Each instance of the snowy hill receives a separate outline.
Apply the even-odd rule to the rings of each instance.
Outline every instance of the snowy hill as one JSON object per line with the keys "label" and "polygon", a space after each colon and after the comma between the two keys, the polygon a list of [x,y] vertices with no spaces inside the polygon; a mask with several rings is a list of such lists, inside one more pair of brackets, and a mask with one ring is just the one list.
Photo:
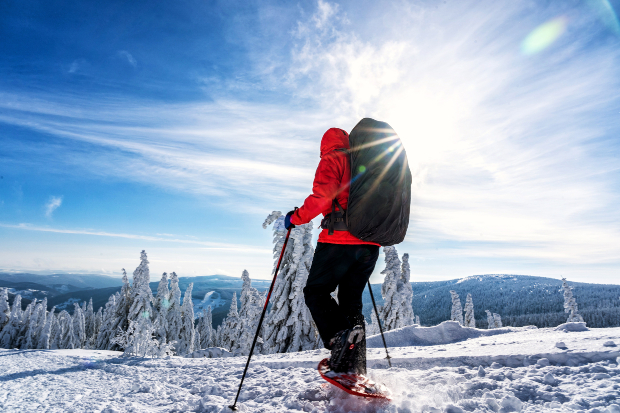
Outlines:
{"label": "snowy hill", "polygon": [[[620,328],[595,329],[588,331],[567,333],[550,329],[509,328],[493,331],[462,328],[449,322],[433,328],[407,327],[390,333],[400,347],[390,347],[393,367],[387,368],[384,350],[369,337],[368,365],[370,377],[387,385],[393,393],[391,402],[372,401],[349,395],[322,380],[315,368],[320,360],[328,355],[326,350],[254,356],[239,399],[241,412],[317,412],[345,413],[482,412],[514,412],[583,411],[605,413],[620,413]],[[62,350],[40,351],[0,350],[0,411],[8,413],[30,411],[63,412],[71,411],[124,412],[152,412],[191,411],[207,413],[225,412],[234,399],[245,362],[245,357],[207,358],[188,358],[172,357],[161,359],[122,358],[120,352],[93,350]],[[421,337],[428,343],[424,346],[403,345],[413,336]]]}
{"label": "snowy hill", "polygon": [[[422,325],[435,325],[450,318],[451,298],[449,291],[454,290],[460,295],[463,302],[468,292],[472,294],[477,326],[485,329],[487,325],[485,309],[500,314],[504,325],[520,326],[533,325],[540,327],[556,326],[566,321],[566,314],[563,309],[563,294],[559,291],[563,281],[557,279],[519,275],[477,275],[460,279],[432,282],[412,282],[413,294],[413,309],[415,314],[420,316]],[[595,327],[620,326],[620,285],[609,285],[569,282],[578,304],[580,312],[589,326]],[[364,292],[364,314],[369,319],[372,306],[367,288]],[[373,290],[378,305],[382,302],[380,284],[373,284]]]}

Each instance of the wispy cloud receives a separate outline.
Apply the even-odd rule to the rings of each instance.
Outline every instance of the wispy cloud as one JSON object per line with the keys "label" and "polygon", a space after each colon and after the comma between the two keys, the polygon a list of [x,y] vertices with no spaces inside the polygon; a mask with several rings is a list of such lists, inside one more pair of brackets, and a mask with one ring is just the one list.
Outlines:
{"label": "wispy cloud", "polygon": [[137,67],[137,62],[136,60],[128,51],[124,50],[119,50],[117,54],[125,60],[132,66],[135,68]]}
{"label": "wispy cloud", "polygon": [[156,242],[187,244],[199,246],[203,249],[214,250],[222,250],[244,252],[267,253],[272,253],[271,249],[262,248],[240,244],[228,244],[220,242],[216,242],[202,241],[194,239],[168,238],[155,236],[120,233],[115,233],[85,229],[66,229],[38,226],[25,223],[17,224],[12,224],[0,223],[0,227],[30,231],[44,232],[64,234],[85,235],[104,237],[120,238]]}
{"label": "wispy cloud", "polygon": [[60,197],[52,196],[46,204],[45,207],[45,215],[49,218],[51,218],[54,211],[62,205],[62,196]]}

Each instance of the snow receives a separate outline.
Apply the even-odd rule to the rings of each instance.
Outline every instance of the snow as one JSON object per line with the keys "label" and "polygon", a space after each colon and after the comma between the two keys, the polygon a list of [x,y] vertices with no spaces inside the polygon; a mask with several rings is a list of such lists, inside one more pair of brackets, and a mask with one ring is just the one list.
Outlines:
{"label": "snow", "polygon": [[[316,370],[318,362],[329,355],[324,349],[254,356],[240,396],[240,412],[377,412],[381,413],[434,412],[565,412],[620,413],[620,348],[604,346],[609,341],[620,342],[620,328],[592,329],[580,332],[565,332],[552,329],[504,328],[490,330],[456,327],[454,322],[447,322],[435,327],[407,327],[385,333],[394,346],[389,348],[393,367],[388,369],[382,346],[373,345],[368,351],[369,377],[385,384],[392,390],[393,400],[389,403],[366,400],[349,395],[323,381]],[[196,358],[169,357],[161,359],[123,358],[121,352],[98,350],[1,350],[0,357],[0,412],[40,411],[45,412],[172,412],[177,411],[224,412],[234,399],[246,358],[231,356],[212,358],[194,353]],[[562,341],[567,349],[559,349],[555,344]],[[368,339],[369,343],[378,340],[376,336]],[[218,350],[210,349],[213,357]]]}
{"label": "snow", "polygon": [[589,330],[586,326],[586,322],[568,322],[563,324],[562,324],[555,328],[555,330],[560,331],[570,332],[574,332],[589,331]]}
{"label": "snow", "polygon": [[201,300],[193,298],[192,299],[194,306],[194,313],[197,319],[203,308],[206,309],[209,305],[213,309],[224,305],[227,303],[225,299],[221,298],[220,293],[216,291],[211,291],[206,293],[203,299]]}

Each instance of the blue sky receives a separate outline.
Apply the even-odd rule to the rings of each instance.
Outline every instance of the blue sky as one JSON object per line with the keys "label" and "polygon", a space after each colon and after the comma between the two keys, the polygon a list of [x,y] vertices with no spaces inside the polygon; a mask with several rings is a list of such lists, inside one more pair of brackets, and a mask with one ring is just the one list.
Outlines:
{"label": "blue sky", "polygon": [[[564,275],[575,281],[616,283],[620,272],[620,93],[620,0],[552,1],[341,2],[161,1],[18,1],[1,2],[0,8],[0,269],[12,271],[73,271],[115,274],[137,267],[140,250],[147,249],[153,274],[175,271],[182,276],[217,274],[240,275],[246,267],[254,279],[271,277],[271,232],[262,228],[263,219],[273,210],[286,211],[301,203],[311,188],[322,133],[331,126],[350,130],[363,116],[389,121],[404,141],[414,178],[411,222],[407,238],[397,249],[411,255],[413,280],[439,280],[486,273],[510,273],[557,277]],[[372,281],[380,281],[381,260]]]}

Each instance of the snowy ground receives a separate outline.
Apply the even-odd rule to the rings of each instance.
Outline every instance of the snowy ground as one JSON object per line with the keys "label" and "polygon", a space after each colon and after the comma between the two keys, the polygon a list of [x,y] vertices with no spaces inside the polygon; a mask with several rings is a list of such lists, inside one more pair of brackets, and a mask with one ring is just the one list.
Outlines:
{"label": "snowy ground", "polygon": [[[438,345],[394,347],[390,349],[393,367],[387,368],[383,348],[369,348],[369,376],[390,386],[393,392],[392,403],[373,402],[351,396],[323,382],[316,371],[317,362],[328,354],[324,350],[256,357],[251,365],[241,397],[241,410],[247,412],[458,412],[465,411],[496,412],[525,411],[529,412],[578,411],[620,413],[620,327],[568,333],[547,329],[504,329],[501,334],[490,336],[478,334],[481,330],[462,329],[466,336],[479,336],[457,342]],[[219,412],[234,399],[245,360],[241,357],[206,359],[173,358],[165,359],[124,359],[117,352],[86,350],[0,350],[0,412],[161,412],[180,411]],[[442,325],[427,330],[410,328],[392,336],[423,337],[427,340],[445,342],[459,337],[457,327]],[[369,345],[377,344],[370,337]]]}

